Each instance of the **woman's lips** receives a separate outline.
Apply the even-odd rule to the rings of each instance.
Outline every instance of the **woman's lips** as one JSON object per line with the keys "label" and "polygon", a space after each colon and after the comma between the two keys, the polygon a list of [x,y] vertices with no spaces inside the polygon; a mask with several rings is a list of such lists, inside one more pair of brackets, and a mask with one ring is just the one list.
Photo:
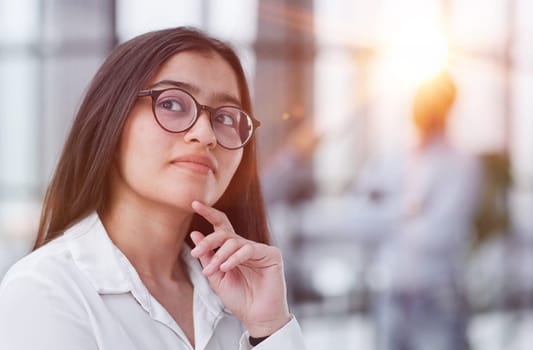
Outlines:
{"label": "woman's lips", "polygon": [[215,174],[216,168],[215,162],[206,156],[192,155],[185,155],[175,159],[171,162],[173,166],[182,167],[188,169],[198,174],[207,175],[211,172]]}
{"label": "woman's lips", "polygon": [[174,166],[186,168],[200,174],[204,174],[206,175],[213,171],[212,170],[212,169],[207,166],[207,165],[199,163],[194,162],[182,161],[177,161],[179,162],[174,162],[172,163]]}

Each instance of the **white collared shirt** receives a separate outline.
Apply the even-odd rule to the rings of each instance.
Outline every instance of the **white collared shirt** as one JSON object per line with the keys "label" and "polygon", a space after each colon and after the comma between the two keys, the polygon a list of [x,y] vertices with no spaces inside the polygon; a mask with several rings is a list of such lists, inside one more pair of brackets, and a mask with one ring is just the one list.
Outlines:
{"label": "white collared shirt", "polygon": [[[33,252],[15,264],[7,273],[0,286],[0,348],[23,350],[45,349],[62,350],[133,350],[156,349],[189,350],[193,348],[184,333],[163,306],[152,296],[127,258],[111,241],[97,214],[94,213],[67,230],[65,234]],[[248,335],[239,320],[226,309],[201,272],[199,261],[190,256],[188,246],[183,251],[183,260],[187,263],[194,290],[193,306],[195,349],[204,350],[248,350],[252,348],[248,341]],[[303,337],[294,316],[289,323],[254,348],[258,350],[283,349],[297,350],[304,349]]]}

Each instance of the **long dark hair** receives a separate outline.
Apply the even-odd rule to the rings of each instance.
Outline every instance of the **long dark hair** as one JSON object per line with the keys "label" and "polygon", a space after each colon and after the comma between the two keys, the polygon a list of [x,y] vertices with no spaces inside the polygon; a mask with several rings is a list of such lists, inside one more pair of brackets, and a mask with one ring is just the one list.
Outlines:
{"label": "long dark hair", "polygon": [[[216,53],[229,63],[237,77],[242,108],[252,115],[251,100],[243,69],[235,52],[226,44],[195,29],[180,27],[146,33],[123,43],[114,49],[99,69],[91,83],[74,121],[52,180],[45,195],[37,237],[34,249],[45,244],[94,211],[102,211],[107,203],[109,175],[125,121],[138,93],[155,73],[171,56],[183,51],[212,52]],[[262,195],[260,190],[256,156],[255,136],[244,148],[241,162],[227,189],[215,206],[226,213],[237,233],[249,239],[264,243],[270,243]],[[197,229],[208,234],[211,229],[203,219],[195,214],[190,229]]]}

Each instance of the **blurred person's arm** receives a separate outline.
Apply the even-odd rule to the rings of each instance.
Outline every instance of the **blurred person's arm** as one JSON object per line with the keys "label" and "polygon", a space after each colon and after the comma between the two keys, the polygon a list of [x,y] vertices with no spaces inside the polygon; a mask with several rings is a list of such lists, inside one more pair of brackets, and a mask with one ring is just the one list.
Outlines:
{"label": "blurred person's arm", "polygon": [[362,166],[358,175],[349,191],[350,195],[355,199],[349,213],[351,219],[350,220],[354,222],[355,232],[359,237],[366,240],[375,241],[386,239],[386,237],[396,231],[398,223],[401,217],[401,208],[402,186],[405,156],[401,154],[395,154],[384,157],[379,157],[371,159]]}

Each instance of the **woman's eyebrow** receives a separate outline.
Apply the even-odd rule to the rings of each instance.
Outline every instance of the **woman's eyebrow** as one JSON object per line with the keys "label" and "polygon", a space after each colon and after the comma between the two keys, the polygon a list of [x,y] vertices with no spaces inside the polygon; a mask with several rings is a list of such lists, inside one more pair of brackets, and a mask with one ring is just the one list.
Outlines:
{"label": "woman's eyebrow", "polygon": [[[183,89],[192,94],[198,95],[202,90],[197,86],[187,83],[178,81],[170,80],[162,80],[150,86],[149,89],[152,89],[159,86],[163,85],[165,86],[169,85],[177,87]],[[234,105],[241,106],[241,101],[236,97],[230,94],[225,93],[221,92],[222,93],[215,93],[211,94],[211,98],[216,102],[220,104],[230,104]]]}
{"label": "woman's eyebrow", "polygon": [[195,93],[195,94],[200,92],[200,90],[197,86],[187,83],[178,81],[170,80],[162,80],[150,86],[149,89],[152,89],[159,86],[163,85],[165,86],[170,85],[176,87],[181,88],[189,92],[190,93]]}

